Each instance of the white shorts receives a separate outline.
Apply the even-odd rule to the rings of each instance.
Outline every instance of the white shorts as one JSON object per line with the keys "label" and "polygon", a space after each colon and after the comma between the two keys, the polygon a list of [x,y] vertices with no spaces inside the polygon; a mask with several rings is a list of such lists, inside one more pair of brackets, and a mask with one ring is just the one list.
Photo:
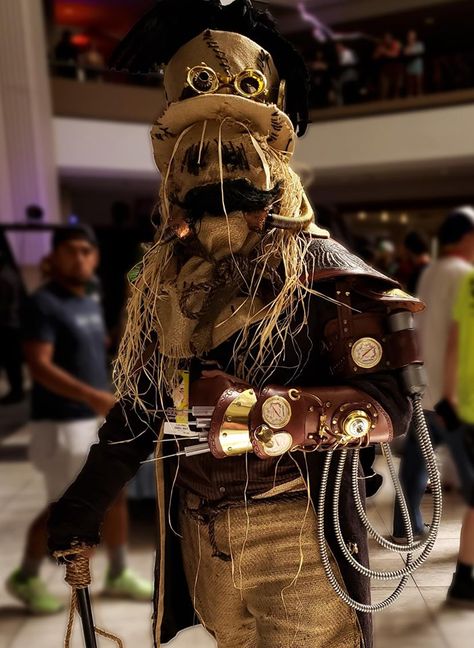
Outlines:
{"label": "white shorts", "polygon": [[27,427],[31,434],[31,439],[29,449],[29,458],[32,463],[45,477],[48,503],[55,501],[60,497],[77,476],[85,463],[91,445],[98,441],[98,430],[104,420],[94,419],[67,421],[34,421],[29,423]]}

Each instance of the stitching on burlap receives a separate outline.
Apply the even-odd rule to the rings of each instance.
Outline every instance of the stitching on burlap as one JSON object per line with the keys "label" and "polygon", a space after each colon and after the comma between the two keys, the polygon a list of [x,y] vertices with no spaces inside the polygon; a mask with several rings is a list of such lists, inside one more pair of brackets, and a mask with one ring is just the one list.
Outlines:
{"label": "stitching on burlap", "polygon": [[231,76],[231,67],[228,59],[225,53],[221,50],[217,41],[212,38],[211,30],[207,30],[204,35],[204,40],[207,46],[213,51],[221,66],[224,69],[228,76]]}
{"label": "stitching on burlap", "polygon": [[257,66],[259,70],[263,73],[265,72],[265,68],[270,65],[269,64],[270,57],[269,53],[262,49],[259,53],[257,60]]}

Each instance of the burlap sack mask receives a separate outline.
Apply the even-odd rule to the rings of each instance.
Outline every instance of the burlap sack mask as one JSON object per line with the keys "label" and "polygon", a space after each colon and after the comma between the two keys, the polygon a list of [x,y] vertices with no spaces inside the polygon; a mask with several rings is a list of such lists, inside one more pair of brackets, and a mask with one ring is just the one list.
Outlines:
{"label": "burlap sack mask", "polygon": [[[178,137],[189,126],[205,119],[219,121],[231,117],[246,124],[252,132],[261,134],[275,150],[283,151],[291,155],[295,147],[296,135],[290,119],[276,103],[280,89],[280,79],[270,54],[250,39],[235,33],[211,30],[206,30],[179,49],[166,67],[164,83],[168,106],[154,125],[152,131],[155,159],[159,169],[164,175]],[[216,92],[193,93],[187,82],[189,71],[198,66],[206,66],[218,76],[219,87]],[[254,98],[242,96],[235,88],[235,80],[246,70],[255,71],[265,77],[267,91]]]}

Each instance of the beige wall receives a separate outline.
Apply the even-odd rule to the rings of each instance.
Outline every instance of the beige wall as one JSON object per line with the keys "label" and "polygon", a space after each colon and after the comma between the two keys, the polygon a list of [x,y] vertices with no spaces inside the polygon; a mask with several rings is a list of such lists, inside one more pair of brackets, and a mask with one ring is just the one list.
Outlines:
{"label": "beige wall", "polygon": [[474,164],[474,104],[352,119],[318,123],[311,126],[308,135],[299,142],[296,155],[297,160],[317,170],[339,173],[345,169],[352,169],[387,166],[416,164],[421,168],[435,164],[447,166],[453,160],[470,164]]}
{"label": "beige wall", "polygon": [[0,221],[23,221],[25,207],[31,204],[37,204],[44,208],[47,219],[54,222],[59,218],[57,185],[51,122],[52,109],[50,98],[42,7],[42,0],[1,0],[0,5],[0,171],[2,178],[0,186]]}
{"label": "beige wall", "polygon": [[[298,142],[295,163],[301,168],[310,170],[320,178],[337,179],[349,176],[399,172],[405,169],[414,177],[436,170],[444,174],[454,167],[474,168],[474,104],[458,106],[312,124],[307,135]],[[63,118],[54,118],[56,152],[60,173],[71,176],[104,176],[120,178],[155,180],[156,172],[152,158],[148,125]]]}

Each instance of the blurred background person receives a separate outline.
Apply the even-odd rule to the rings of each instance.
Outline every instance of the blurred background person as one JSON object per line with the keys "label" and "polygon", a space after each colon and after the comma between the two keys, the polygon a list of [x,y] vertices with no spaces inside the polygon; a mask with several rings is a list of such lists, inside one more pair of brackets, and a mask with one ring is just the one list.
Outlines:
{"label": "blurred background person", "polygon": [[402,44],[389,31],[385,35],[374,51],[374,59],[379,65],[378,77],[379,93],[379,98],[383,100],[400,97],[403,78],[403,63],[401,58],[402,48]]}
{"label": "blurred background person", "polygon": [[0,365],[4,368],[8,382],[9,390],[0,400],[0,405],[9,405],[21,402],[24,398],[21,343],[20,322],[20,308],[23,295],[23,288],[19,274],[8,261],[6,253],[0,249]]}
{"label": "blurred background person", "polygon": [[407,41],[404,50],[404,54],[406,62],[406,91],[408,96],[416,96],[423,94],[424,76],[424,64],[425,46],[423,42],[419,40],[416,30],[410,30],[407,35]]}
{"label": "blurred background person", "polygon": [[[445,411],[446,423],[447,428],[462,426],[468,456],[474,469],[474,271],[471,271],[461,283],[453,309],[451,326],[446,355],[446,369],[443,400],[437,405],[437,410],[442,416]],[[465,495],[470,507],[463,522],[458,560],[452,583],[448,592],[448,601],[453,604],[474,609],[474,487]]]}
{"label": "blurred background person", "polygon": [[374,258],[375,265],[380,271],[389,276],[396,276],[398,269],[398,265],[396,255],[396,247],[392,240],[386,237],[381,237],[376,241],[375,252],[375,260]]}
{"label": "blurred background person", "polygon": [[[32,295],[25,310],[24,325],[25,355],[33,381],[30,460],[45,477],[48,506],[38,515],[29,528],[22,564],[7,579],[7,590],[35,613],[55,613],[62,608],[60,601],[53,596],[39,577],[40,566],[47,553],[47,538],[46,525],[50,504],[60,497],[82,468],[90,447],[97,439],[98,425],[116,401],[110,391],[105,348],[105,330],[100,303],[86,292],[100,260],[94,232],[87,225],[58,228],[53,237],[53,251],[50,257],[51,280]],[[141,579],[126,567],[127,512],[125,495],[123,491],[109,511],[104,523],[103,538],[109,557],[109,567],[105,584],[105,594],[140,600],[151,601],[152,585]]]}
{"label": "blurred background person", "polygon": [[75,79],[77,75],[77,63],[79,55],[79,50],[72,40],[72,32],[66,29],[62,33],[61,37],[54,50],[55,66],[55,70],[58,75],[67,78]]}
{"label": "blurred background person", "polygon": [[82,77],[81,80],[92,81],[100,81],[103,79],[103,75],[106,65],[103,54],[98,49],[95,41],[91,41],[89,47],[78,56],[78,64],[81,70]]}
{"label": "blurred background person", "polygon": [[310,63],[311,83],[311,104],[318,107],[327,107],[330,102],[331,78],[328,61],[327,61],[324,53],[320,48],[316,52],[315,60]]}
{"label": "blurred background person", "polygon": [[426,237],[416,231],[412,231],[407,234],[403,242],[403,253],[405,264],[403,275],[401,278],[402,282],[410,293],[417,294],[417,286],[421,275],[424,270],[430,263],[431,259],[429,247]]}
{"label": "blurred background person", "polygon": [[335,46],[339,73],[337,78],[338,94],[338,101],[339,105],[350,105],[358,102],[360,97],[359,93],[360,87],[358,65],[358,58],[356,52],[348,47],[343,42],[336,42]]}
{"label": "blurred background person", "polygon": [[[423,403],[432,439],[435,445],[445,443],[449,448],[465,493],[469,493],[473,484],[474,472],[465,452],[462,429],[449,432],[434,411],[435,406],[442,398],[445,380],[445,355],[448,342],[454,302],[462,281],[470,273],[474,259],[474,208],[467,206],[456,209],[447,216],[439,230],[440,257],[425,269],[418,284],[418,296],[426,305],[426,310],[418,316],[419,334],[428,380],[428,386]],[[400,480],[406,496],[415,536],[419,538],[423,536],[425,529],[420,507],[427,483],[427,475],[422,456],[413,429],[409,430],[400,467]],[[394,539],[406,540],[400,508],[396,503],[394,512],[393,533]]]}

